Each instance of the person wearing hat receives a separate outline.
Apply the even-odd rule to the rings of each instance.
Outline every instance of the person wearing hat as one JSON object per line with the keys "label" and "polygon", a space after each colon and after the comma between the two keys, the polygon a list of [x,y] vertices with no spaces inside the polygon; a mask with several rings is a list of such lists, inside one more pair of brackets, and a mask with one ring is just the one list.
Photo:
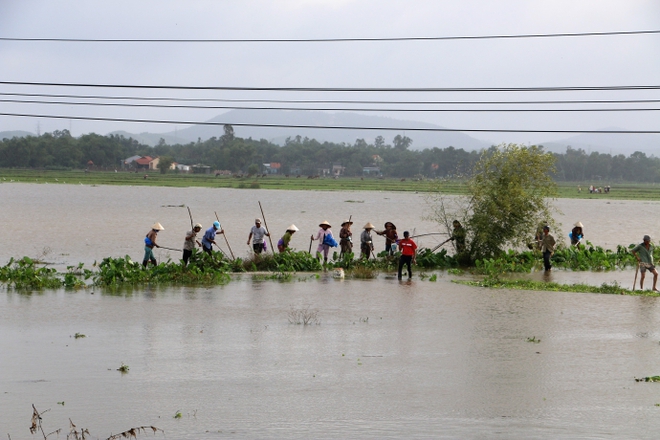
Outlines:
{"label": "person wearing hat", "polygon": [[541,241],[541,251],[543,256],[544,262],[544,268],[546,272],[551,270],[551,266],[550,259],[554,253],[555,247],[556,242],[554,238],[550,233],[550,229],[547,225],[543,227],[543,237]]}
{"label": "person wearing hat", "polygon": [[320,229],[315,238],[312,234],[311,239],[312,241],[317,240],[320,242],[317,248],[317,256],[323,255],[324,263],[327,263],[328,255],[330,247],[336,247],[337,244],[332,234],[332,231],[330,230],[331,226],[327,221],[323,221],[323,222],[319,224]]}
{"label": "person wearing hat", "polygon": [[345,220],[341,225],[342,227],[339,234],[340,242],[341,254],[351,253],[353,245],[352,240],[352,233],[349,227],[354,223],[349,220]]}
{"label": "person wearing hat", "polygon": [[408,274],[408,279],[412,278],[411,264],[416,262],[416,254],[417,244],[408,236],[410,235],[408,231],[403,231],[404,238],[398,242],[399,249],[401,250],[401,255],[399,259],[398,272],[398,279],[401,280],[402,278],[402,271],[404,264],[407,266]]}
{"label": "person wearing hat", "polygon": [[202,245],[197,239],[197,235],[202,228],[201,224],[198,223],[194,225],[193,229],[187,232],[185,238],[183,248],[183,260],[184,266],[187,266],[189,260],[192,255],[193,251],[195,247],[195,243],[201,247]]}
{"label": "person wearing hat", "polygon": [[255,225],[251,228],[247,242],[248,247],[252,238],[252,246],[255,254],[261,254],[265,249],[265,245],[264,236],[271,236],[262,225],[261,227],[261,219],[257,218],[255,221]]}
{"label": "person wearing hat", "polygon": [[361,252],[361,258],[368,260],[373,250],[373,244],[371,235],[371,231],[375,228],[374,225],[369,222],[363,227],[364,231],[360,234]]}
{"label": "person wearing hat", "polygon": [[221,227],[219,221],[214,221],[211,227],[207,229],[203,237],[202,241],[202,245],[203,251],[212,256],[212,244],[217,244],[215,241],[216,234],[224,234],[224,230]]}
{"label": "person wearing hat", "polygon": [[396,249],[396,245],[398,240],[398,235],[396,230],[396,226],[391,222],[388,221],[384,224],[385,230],[381,231],[374,231],[379,235],[385,235],[386,239],[385,244],[385,250],[389,255],[393,255]]}
{"label": "person wearing hat", "polygon": [[287,229],[285,233],[282,238],[278,241],[277,245],[279,253],[283,253],[287,250],[293,234],[299,230],[293,223]]}
{"label": "person wearing hat", "polygon": [[157,235],[160,230],[164,230],[163,226],[157,222],[151,228],[144,240],[145,244],[145,254],[143,260],[143,267],[146,268],[149,261],[154,265],[157,265],[157,261],[154,255],[153,250],[154,247],[160,247],[156,242]]}
{"label": "person wearing hat", "polygon": [[578,245],[584,236],[583,233],[583,224],[580,222],[574,223],[574,227],[569,235],[569,236],[571,240],[571,245],[576,246]]}
{"label": "person wearing hat", "polygon": [[640,279],[640,289],[643,290],[643,285],[646,271],[649,270],[654,275],[653,282],[653,291],[658,291],[657,286],[658,273],[654,265],[653,256],[654,247],[651,243],[651,239],[649,235],[644,235],[643,242],[634,247],[631,251],[637,260],[638,262],[641,274]]}

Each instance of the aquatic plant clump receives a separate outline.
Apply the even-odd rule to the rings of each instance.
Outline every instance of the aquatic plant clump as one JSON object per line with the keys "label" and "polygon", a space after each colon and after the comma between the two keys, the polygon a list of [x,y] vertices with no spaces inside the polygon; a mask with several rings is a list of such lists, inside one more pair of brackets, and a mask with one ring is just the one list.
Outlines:
{"label": "aquatic plant clump", "polygon": [[622,287],[616,282],[608,283],[604,283],[599,286],[595,286],[581,283],[571,284],[564,284],[553,282],[548,282],[529,280],[502,280],[489,277],[482,281],[452,280],[456,283],[478,287],[483,287],[501,289],[508,289],[542,291],[574,292],[581,293],[595,293],[625,295],[659,297],[660,293],[649,290],[637,290],[633,291]]}
{"label": "aquatic plant clump", "polygon": [[4,266],[0,267],[0,282],[5,283],[9,287],[19,290],[38,289],[54,289],[63,287],[72,288],[78,288],[86,286],[83,279],[88,279],[93,272],[83,269],[83,265],[81,262],[76,268],[69,266],[67,272],[63,274],[57,272],[56,269],[39,266],[39,262],[28,257],[24,257],[18,260],[11,258],[9,262]]}

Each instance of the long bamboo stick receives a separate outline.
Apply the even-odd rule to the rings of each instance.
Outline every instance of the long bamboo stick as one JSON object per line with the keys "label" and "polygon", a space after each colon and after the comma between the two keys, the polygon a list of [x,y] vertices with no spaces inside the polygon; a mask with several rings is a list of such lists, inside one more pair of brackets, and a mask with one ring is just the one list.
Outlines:
{"label": "long bamboo stick", "polygon": [[[225,240],[233,260],[235,260],[235,258],[232,250],[225,233],[222,234]],[[217,214],[218,213],[214,211],[217,220],[219,223],[219,218]]]}
{"label": "long bamboo stick", "polygon": [[258,203],[261,211],[264,222],[264,225],[268,234],[268,237],[272,252],[275,254],[275,250],[273,246],[271,237],[270,232],[268,227],[266,218],[260,201]]}

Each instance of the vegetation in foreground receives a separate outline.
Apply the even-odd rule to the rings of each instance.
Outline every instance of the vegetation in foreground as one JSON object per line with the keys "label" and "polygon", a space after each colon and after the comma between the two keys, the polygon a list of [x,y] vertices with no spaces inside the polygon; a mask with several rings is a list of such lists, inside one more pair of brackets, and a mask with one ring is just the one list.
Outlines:
{"label": "vegetation in foreground", "polygon": [[[194,252],[187,267],[179,261],[167,261],[144,269],[140,263],[134,261],[128,256],[116,258],[106,258],[91,269],[85,268],[83,264],[68,267],[64,273],[45,267],[36,260],[26,257],[17,260],[12,259],[4,266],[0,267],[0,283],[4,283],[8,288],[20,291],[63,288],[78,289],[97,286],[111,288],[148,285],[222,285],[231,281],[231,273],[254,273],[257,279],[275,279],[281,281],[291,281],[295,272],[319,272],[325,270],[343,269],[347,278],[360,279],[375,279],[379,273],[391,273],[397,271],[398,255],[390,256],[383,252],[378,255],[376,259],[364,260],[355,259],[353,254],[339,255],[335,253],[329,263],[323,267],[318,258],[306,252],[291,251],[280,254],[263,255],[244,260],[239,258],[233,261],[216,252],[211,256],[201,252]],[[550,283],[536,283],[522,280],[514,281],[501,280],[501,275],[508,273],[528,273],[542,268],[542,258],[538,250],[514,251],[510,250],[496,258],[477,260],[474,266],[461,266],[457,257],[447,253],[446,248],[434,253],[429,249],[420,249],[417,258],[417,268],[422,271],[435,270],[449,270],[451,274],[467,271],[473,274],[486,276],[484,280],[472,284],[485,287],[515,288],[537,290],[594,291],[592,286],[570,288]],[[616,250],[606,250],[587,242],[585,246],[559,249],[553,259],[554,268],[581,271],[606,271],[634,267],[637,262],[628,250],[635,245],[618,246]],[[655,258],[660,258],[660,248],[656,248]],[[615,286],[614,291],[601,293],[620,293]],[[432,274],[429,280],[437,280]]]}
{"label": "vegetation in foreground", "polygon": [[544,291],[573,292],[580,293],[594,293],[659,297],[660,293],[650,290],[630,290],[623,287],[616,282],[610,283],[604,283],[599,286],[595,286],[581,283],[569,284],[564,284],[553,282],[548,282],[529,280],[503,280],[499,278],[486,278],[484,281],[477,281],[454,280],[455,283],[479,287],[484,287],[498,289],[510,289],[521,290]]}

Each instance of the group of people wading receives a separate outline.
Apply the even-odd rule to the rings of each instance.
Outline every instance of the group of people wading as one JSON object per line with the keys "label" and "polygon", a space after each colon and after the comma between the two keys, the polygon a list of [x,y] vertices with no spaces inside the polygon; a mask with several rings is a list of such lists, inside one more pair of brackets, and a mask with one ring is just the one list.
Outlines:
{"label": "group of people wading", "polygon": [[[389,221],[384,224],[384,230],[375,230],[375,226],[369,222],[363,226],[360,236],[360,258],[368,260],[372,255],[375,259],[372,232],[385,237],[385,252],[389,255],[394,255],[398,250],[401,254],[399,260],[398,276],[401,280],[403,267],[406,266],[409,278],[413,276],[411,266],[415,262],[417,251],[417,245],[412,239],[408,231],[403,231],[403,238],[399,238],[395,224]],[[340,246],[341,255],[353,253],[353,233],[351,229],[353,222],[349,219],[342,223],[338,243],[334,238],[330,223],[326,221],[320,222],[318,234],[310,236],[310,254],[313,241],[318,241],[316,255],[327,263],[330,248]],[[215,241],[218,234],[225,234],[219,221],[214,221],[211,226],[204,233],[200,242],[198,235],[202,229],[202,225],[197,223],[186,233],[183,248],[182,262],[187,265],[196,245],[201,247],[203,251],[212,256],[213,245],[220,247]],[[261,219],[257,218],[248,235],[247,245],[251,247],[256,256],[268,250],[265,237],[270,237],[268,230],[262,226]],[[159,223],[155,223],[145,237],[145,253],[142,266],[147,267],[148,263],[157,264],[153,251],[154,247],[161,248],[157,243],[157,234],[165,228]],[[288,249],[293,234],[299,230],[295,225],[291,224],[277,243],[278,252],[283,253]],[[454,224],[455,232],[449,240],[457,239],[458,247],[465,249],[465,234],[457,220]]]}

